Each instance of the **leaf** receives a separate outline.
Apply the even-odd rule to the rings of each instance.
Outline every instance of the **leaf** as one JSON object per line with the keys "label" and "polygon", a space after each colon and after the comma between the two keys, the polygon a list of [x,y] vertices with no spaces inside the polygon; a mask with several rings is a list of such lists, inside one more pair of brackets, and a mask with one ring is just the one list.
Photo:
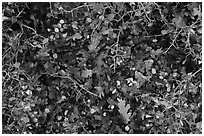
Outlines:
{"label": "leaf", "polygon": [[92,76],[93,72],[92,70],[83,70],[82,72],[82,76],[83,78],[87,78]]}
{"label": "leaf", "polygon": [[163,105],[167,108],[165,109],[168,109],[172,107],[170,103],[166,101],[159,101],[159,104]]}
{"label": "leaf", "polygon": [[14,67],[19,68],[20,67],[20,63],[19,62],[15,62],[17,63],[13,64]]}
{"label": "leaf", "polygon": [[94,115],[95,120],[102,120],[101,116],[97,115]]}
{"label": "leaf", "polygon": [[103,9],[103,7],[104,7],[102,3],[93,3],[92,10],[93,8],[93,12],[100,13],[102,13]]}
{"label": "leaf", "polygon": [[186,26],[186,25],[183,18],[180,16],[176,16],[176,17],[172,19],[172,21],[177,27],[182,28]]}
{"label": "leaf", "polygon": [[6,20],[7,22],[7,20],[11,20],[11,18],[4,16],[2,16],[2,22]]}
{"label": "leaf", "polygon": [[168,30],[163,30],[160,32],[164,35],[168,33]]}
{"label": "leaf", "polygon": [[106,30],[102,31],[102,35],[106,35],[109,34],[110,30],[109,28],[108,30]]}
{"label": "leaf", "polygon": [[77,39],[81,39],[82,37],[83,36],[79,33],[75,33],[72,38],[73,40]]}
{"label": "leaf", "polygon": [[43,39],[42,44],[46,44],[49,40],[50,39],[47,38]]}
{"label": "leaf", "polygon": [[103,95],[104,97],[104,90],[103,92],[104,88],[100,86],[95,86],[97,87],[93,87],[99,92],[97,92],[100,98],[102,98]]}
{"label": "leaf", "polygon": [[135,71],[135,78],[138,83],[139,83],[139,88],[142,84],[143,85],[144,82],[150,78],[146,77],[141,73],[137,71]]}
{"label": "leaf", "polygon": [[163,52],[161,48],[159,50],[158,48],[155,52],[155,50],[151,50],[150,54],[152,58],[153,57],[154,58],[159,55]]}
{"label": "leaf", "polygon": [[9,101],[12,101],[16,100],[16,97],[13,97],[9,98]]}
{"label": "leaf", "polygon": [[140,10],[136,12],[135,11],[135,16],[141,16],[142,14]]}
{"label": "leaf", "polygon": [[199,19],[202,15],[202,13],[201,8],[193,8],[193,13],[192,11],[193,16],[199,15],[198,16]]}
{"label": "leaf", "polygon": [[42,57],[46,57],[50,55],[48,52],[51,50],[49,48],[48,50],[45,46],[45,48],[41,48],[38,52],[37,57],[44,58]]}
{"label": "leaf", "polygon": [[189,83],[189,92],[196,94],[198,90],[198,87],[192,83]]}
{"label": "leaf", "polygon": [[126,133],[125,133],[117,124],[115,128],[116,130],[119,134],[128,134]]}
{"label": "leaf", "polygon": [[130,108],[130,104],[127,104],[126,106],[125,102],[127,101],[120,99],[118,99],[119,103],[118,104],[120,114],[124,117],[126,125],[130,120],[131,114],[132,113],[128,113],[128,112]]}
{"label": "leaf", "polygon": [[101,68],[102,66],[107,67],[107,65],[108,64],[104,63],[103,58],[104,58],[108,55],[103,52],[101,52],[96,59],[97,69],[100,73],[101,72]]}
{"label": "leaf", "polygon": [[79,22],[75,21],[73,23],[72,21],[72,26],[74,29],[78,29],[78,25],[77,27],[78,23]]}
{"label": "leaf", "polygon": [[96,36],[92,38],[91,39],[91,43],[88,47],[89,50],[92,51],[96,50],[96,49],[98,46],[99,45],[101,36],[97,36],[99,35]]}
{"label": "leaf", "polygon": [[151,59],[147,60],[144,61],[146,69],[150,70],[149,69],[151,68],[154,61]]}
{"label": "leaf", "polygon": [[117,105],[117,104],[114,100],[109,97],[107,100],[108,104],[113,105]]}
{"label": "leaf", "polygon": [[198,122],[196,125],[196,128],[200,130],[201,132],[202,128],[202,122]]}
{"label": "leaf", "polygon": [[111,13],[113,14],[109,14],[108,17],[110,21],[114,19],[115,14]]}
{"label": "leaf", "polygon": [[27,123],[31,120],[27,117],[22,117],[21,120],[22,120],[26,123]]}
{"label": "leaf", "polygon": [[49,56],[49,53],[47,52],[38,52],[38,57],[45,57]]}

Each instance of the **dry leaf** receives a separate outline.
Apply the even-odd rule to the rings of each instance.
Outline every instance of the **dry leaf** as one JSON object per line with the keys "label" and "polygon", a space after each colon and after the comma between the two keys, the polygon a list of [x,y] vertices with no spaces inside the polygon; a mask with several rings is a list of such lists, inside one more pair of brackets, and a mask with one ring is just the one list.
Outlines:
{"label": "dry leaf", "polygon": [[14,67],[19,68],[20,67],[20,63],[19,62],[15,62],[17,63],[13,64]]}
{"label": "dry leaf", "polygon": [[21,120],[22,120],[26,123],[27,123],[31,120],[27,117],[22,117]]}
{"label": "dry leaf", "polygon": [[82,72],[82,76],[83,78],[87,78],[92,76],[93,72],[92,70],[83,70]]}
{"label": "dry leaf", "polygon": [[83,36],[79,33],[75,33],[72,38],[73,38],[73,40],[77,39],[81,39],[82,37]]}
{"label": "dry leaf", "polygon": [[130,120],[131,114],[132,113],[128,113],[128,112],[130,108],[130,104],[125,105],[127,104],[125,102],[127,101],[120,99],[117,101],[119,101],[118,105],[120,114],[124,117],[126,125]]}
{"label": "dry leaf", "polygon": [[50,39],[47,38],[43,39],[42,44],[46,44],[49,40]]}
{"label": "dry leaf", "polygon": [[99,92],[97,92],[100,98],[102,98],[103,95],[104,97],[104,94],[103,87],[99,86],[95,86],[97,87],[93,87]]}

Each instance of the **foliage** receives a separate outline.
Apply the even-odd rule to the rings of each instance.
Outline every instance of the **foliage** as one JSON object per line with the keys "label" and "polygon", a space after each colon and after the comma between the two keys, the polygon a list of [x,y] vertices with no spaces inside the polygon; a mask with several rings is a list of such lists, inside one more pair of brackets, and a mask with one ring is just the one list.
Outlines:
{"label": "foliage", "polygon": [[3,133],[34,134],[66,133],[92,134],[107,133],[112,134],[116,133],[131,134],[147,133],[156,134],[202,134],[201,126],[202,122],[202,99],[201,95],[202,79],[201,73],[202,53],[201,39],[202,35],[202,4],[196,2],[192,3],[142,2],[120,3],[80,2],[76,3],[68,2],[30,3],[4,2],[2,6],[2,28],[2,81],[3,92],[2,101],[2,119]]}

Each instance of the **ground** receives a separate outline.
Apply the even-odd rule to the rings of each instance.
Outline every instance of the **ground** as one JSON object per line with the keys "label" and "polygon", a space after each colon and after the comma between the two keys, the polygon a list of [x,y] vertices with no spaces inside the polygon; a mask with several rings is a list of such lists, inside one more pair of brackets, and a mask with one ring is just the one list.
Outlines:
{"label": "ground", "polygon": [[60,134],[64,133],[93,134],[160,134],[200,134],[202,123],[202,50],[202,19],[202,3],[170,3],[165,2],[159,3],[154,2],[110,3],[87,3],[83,2],[73,3],[56,2],[34,3],[3,2],[2,7],[2,83],[2,129],[4,134],[46,134]]}

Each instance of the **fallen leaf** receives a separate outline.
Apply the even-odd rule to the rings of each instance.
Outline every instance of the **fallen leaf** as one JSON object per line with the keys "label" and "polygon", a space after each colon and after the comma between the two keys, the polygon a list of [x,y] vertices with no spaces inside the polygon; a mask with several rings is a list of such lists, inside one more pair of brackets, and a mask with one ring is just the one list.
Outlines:
{"label": "fallen leaf", "polygon": [[93,72],[92,70],[84,70],[83,69],[82,74],[81,76],[84,78],[87,78],[92,76]]}
{"label": "fallen leaf", "polygon": [[19,68],[20,67],[20,63],[19,62],[15,62],[17,63],[13,64],[14,67]]}
{"label": "fallen leaf", "polygon": [[124,117],[126,125],[130,120],[131,114],[132,113],[128,113],[128,112],[130,108],[130,104],[127,104],[126,106],[126,101],[121,99],[118,99],[119,103],[118,104],[120,114]]}
{"label": "fallen leaf", "polygon": [[149,80],[148,79],[148,77],[146,77],[141,73],[137,71],[135,71],[135,79],[137,82],[138,84],[139,82],[139,87],[145,83],[145,81]]}
{"label": "fallen leaf", "polygon": [[12,101],[16,100],[16,97],[13,97],[9,98],[9,101]]}
{"label": "fallen leaf", "polygon": [[151,65],[155,62],[151,59],[147,60],[144,61],[146,69],[149,70],[151,70],[149,69],[153,66]]}
{"label": "fallen leaf", "polygon": [[49,40],[50,39],[47,38],[43,39],[42,44],[46,44]]}
{"label": "fallen leaf", "polygon": [[168,33],[168,30],[163,30],[161,31],[162,35],[164,35]]}
{"label": "fallen leaf", "polygon": [[104,97],[104,94],[103,87],[99,86],[95,86],[97,87],[93,87],[99,92],[97,92],[100,98],[102,98],[103,95]]}
{"label": "fallen leaf", "polygon": [[82,37],[83,36],[79,33],[75,33],[72,38],[73,40],[77,39],[81,39]]}
{"label": "fallen leaf", "polygon": [[151,56],[151,57],[155,58],[155,56],[157,56],[161,54],[163,52],[161,48],[159,50],[158,48],[155,52],[155,50],[151,50],[150,54]]}
{"label": "fallen leaf", "polygon": [[27,117],[22,117],[21,120],[22,120],[26,123],[27,123],[31,120]]}
{"label": "fallen leaf", "polygon": [[91,43],[88,47],[89,50],[92,51],[96,50],[96,49],[98,46],[100,42],[100,38],[102,38],[100,36],[96,36],[92,38],[91,39]]}

